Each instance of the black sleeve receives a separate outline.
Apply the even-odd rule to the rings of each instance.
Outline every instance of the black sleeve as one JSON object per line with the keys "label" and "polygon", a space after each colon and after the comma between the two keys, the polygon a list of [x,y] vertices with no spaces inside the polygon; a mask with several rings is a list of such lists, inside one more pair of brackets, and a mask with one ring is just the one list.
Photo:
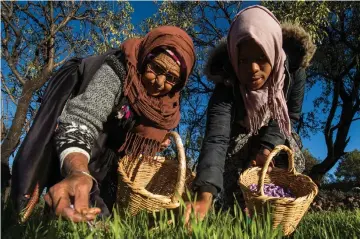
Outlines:
{"label": "black sleeve", "polygon": [[[302,108],[303,101],[304,97],[306,76],[305,69],[301,68],[295,72],[293,76],[293,80],[294,82],[290,90],[287,103],[288,111],[292,126],[299,120]],[[260,135],[260,144],[265,147],[271,150],[276,146],[285,143],[285,139],[284,135],[280,131],[279,125],[276,120],[270,120],[269,124],[261,129],[259,133]]]}
{"label": "black sleeve", "polygon": [[306,73],[304,68],[300,68],[300,69],[296,71],[293,78],[294,78],[294,84],[291,90],[287,104],[288,106],[289,115],[292,125],[294,125],[300,118],[303,102],[305,90],[306,77]]}
{"label": "black sleeve", "polygon": [[197,168],[197,174],[193,186],[195,191],[200,192],[211,192],[214,196],[223,188],[223,174],[226,155],[230,140],[231,126],[232,119],[233,95],[232,88],[219,83],[215,88],[214,92],[209,102],[207,113],[207,120],[205,136],[199,158],[199,162]]}

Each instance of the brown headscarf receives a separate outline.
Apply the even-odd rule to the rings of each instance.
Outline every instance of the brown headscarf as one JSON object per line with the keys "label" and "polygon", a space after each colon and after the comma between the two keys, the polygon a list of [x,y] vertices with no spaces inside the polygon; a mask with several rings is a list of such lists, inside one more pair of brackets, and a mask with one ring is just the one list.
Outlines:
{"label": "brown headscarf", "polygon": [[[260,128],[266,123],[265,119],[269,116],[273,119],[277,119],[281,132],[287,135],[291,135],[290,121],[283,89],[285,77],[285,69],[284,64],[286,57],[285,53],[282,48],[282,32],[280,24],[276,17],[266,8],[258,5],[246,8],[238,13],[231,25],[228,35],[228,51],[232,65],[240,82],[240,89],[245,105],[247,116],[244,122],[251,133],[257,133]],[[271,64],[272,68],[271,74],[263,87],[255,91],[248,91],[241,83],[244,80],[240,78],[238,59],[238,45],[243,41],[250,38],[253,39],[262,49],[267,56]]]}
{"label": "brown headscarf", "polygon": [[[160,145],[169,130],[173,129],[179,124],[180,118],[180,104],[179,100],[180,96],[180,91],[185,85],[189,76],[192,72],[195,61],[195,55],[193,41],[186,32],[179,28],[174,26],[164,26],[153,29],[143,38],[135,38],[125,41],[121,46],[121,50],[124,52],[127,66],[127,76],[124,83],[124,95],[128,98],[129,103],[140,119],[136,124],[131,132],[128,133],[126,141],[120,150],[125,150],[127,154],[131,154],[136,157],[140,154],[148,156],[153,156],[159,151]],[[140,73],[144,70],[147,57],[154,49],[164,47],[171,49],[181,61],[181,66],[180,83],[174,86],[171,92],[165,95],[157,97],[149,96],[141,81],[141,77]]]}

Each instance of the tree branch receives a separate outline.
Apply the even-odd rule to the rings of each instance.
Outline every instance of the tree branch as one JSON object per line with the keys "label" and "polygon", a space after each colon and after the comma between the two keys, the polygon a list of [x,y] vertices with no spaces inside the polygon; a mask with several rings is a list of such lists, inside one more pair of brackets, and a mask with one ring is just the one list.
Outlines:
{"label": "tree branch", "polygon": [[225,10],[225,6],[223,1],[216,1],[216,3],[220,9],[221,9],[225,16],[225,18],[228,22],[230,26],[232,22],[232,18],[231,16],[227,10],[226,8]]}
{"label": "tree branch", "polygon": [[325,139],[328,150],[328,155],[329,157],[333,157],[334,153],[334,145],[332,139],[333,141],[333,130],[331,130],[331,124],[334,118],[337,106],[339,95],[339,86],[341,83],[339,79],[336,79],[334,83],[333,92],[333,98],[331,107],[330,112],[325,125],[324,132]]}
{"label": "tree branch", "polygon": [[11,70],[19,82],[23,85],[25,84],[25,80],[24,79],[20,74],[16,68],[12,58],[11,57],[8,50],[7,45],[2,44],[3,48],[2,46],[3,53],[8,64]]}
{"label": "tree branch", "polygon": [[47,32],[48,30],[45,25],[40,22],[38,18],[37,18],[28,11],[22,11],[29,16],[32,20],[42,28],[44,32]]}
{"label": "tree branch", "polygon": [[351,96],[346,92],[342,78],[343,79],[349,72],[350,70],[356,66],[356,62],[357,62],[355,57],[354,57],[351,63],[338,75],[338,79],[342,79],[340,81],[342,81],[339,86],[340,88],[340,95],[341,99],[345,102],[347,101],[351,101]]}
{"label": "tree branch", "polygon": [[71,51],[72,53],[74,49],[73,47],[70,51],[70,53],[62,60],[58,62],[54,65],[54,68],[58,68],[57,67],[62,65],[63,64],[68,60],[71,55]]}
{"label": "tree branch", "polygon": [[0,75],[3,87],[4,87],[9,97],[14,104],[17,105],[17,103],[15,99],[11,93],[5,82],[4,78],[3,77],[1,72]]}
{"label": "tree branch", "polygon": [[353,122],[359,120],[360,120],[360,118],[355,118],[351,121]]}

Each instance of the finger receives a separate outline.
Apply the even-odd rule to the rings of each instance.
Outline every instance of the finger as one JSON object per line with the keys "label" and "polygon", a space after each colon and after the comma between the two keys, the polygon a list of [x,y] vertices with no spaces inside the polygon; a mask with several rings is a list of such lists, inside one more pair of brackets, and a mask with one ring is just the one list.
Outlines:
{"label": "finger", "polygon": [[256,162],[256,166],[261,167],[263,166],[262,157],[259,155],[257,155],[255,160]]}
{"label": "finger", "polygon": [[101,213],[101,209],[96,207],[93,208],[85,209],[80,212],[83,214],[94,214],[96,215]]}
{"label": "finger", "polygon": [[50,196],[48,192],[44,197],[44,199],[48,206],[52,208],[52,203],[53,205],[52,200]]}
{"label": "finger", "polygon": [[202,221],[205,217],[207,213],[207,210],[209,209],[202,207],[204,206],[197,205],[194,207],[195,219],[196,217],[196,222]]}
{"label": "finger", "polygon": [[165,141],[165,145],[168,147],[171,143],[171,141],[168,137]]}
{"label": "finger", "polygon": [[187,204],[186,206],[185,215],[185,225],[189,223],[191,213],[192,209],[192,205],[191,204]]}
{"label": "finger", "polygon": [[90,214],[92,213],[83,214],[74,210],[73,208],[65,208],[63,211],[61,216],[62,216],[65,218],[75,222],[82,222],[95,220],[97,216],[97,214]]}
{"label": "finger", "polygon": [[268,173],[270,173],[275,166],[274,161],[271,161],[268,169]]}
{"label": "finger", "polygon": [[61,217],[62,216],[65,218],[74,222],[82,222],[87,221],[87,218],[81,214],[77,212],[72,208],[68,207],[69,208],[64,208],[61,213]]}
{"label": "finger", "polygon": [[70,207],[71,203],[70,196],[66,193],[61,193],[60,196],[56,195],[56,194],[52,196],[54,204],[53,206],[56,215],[62,215],[65,208],[72,208]]}
{"label": "finger", "polygon": [[98,214],[93,214],[89,213],[87,214],[82,214],[82,215],[87,221],[91,221],[96,219],[97,215]]}
{"label": "finger", "polygon": [[74,202],[75,210],[78,212],[82,213],[82,210],[88,210],[89,208],[89,195],[91,188],[86,185],[80,185],[82,186],[78,186],[75,192]]}

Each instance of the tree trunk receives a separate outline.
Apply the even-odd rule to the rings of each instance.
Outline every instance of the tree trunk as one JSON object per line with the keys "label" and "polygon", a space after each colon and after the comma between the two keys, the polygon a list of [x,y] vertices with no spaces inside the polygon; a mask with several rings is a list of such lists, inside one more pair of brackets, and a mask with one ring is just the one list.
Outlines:
{"label": "tree trunk", "polygon": [[19,99],[14,119],[12,120],[12,124],[5,139],[4,140],[1,146],[1,160],[2,164],[8,164],[9,156],[12,154],[19,142],[23,126],[25,122],[28,109],[32,97],[33,91],[32,82],[30,81],[25,83],[21,96]]}
{"label": "tree trunk", "polygon": [[[347,96],[343,90],[340,94],[343,104],[340,116],[339,123],[335,126],[332,127],[327,130],[325,129],[324,133],[328,148],[328,154],[326,158],[321,163],[316,165],[311,169],[310,176],[319,186],[321,181],[324,176],[337,162],[345,153],[345,149],[347,145],[349,140],[348,135],[353,118],[356,111],[357,105],[353,105],[351,98],[348,94]],[[354,87],[352,94],[357,95],[357,87]],[[336,134],[335,141],[333,141],[333,131],[337,130]],[[343,85],[339,85],[335,84],[342,89]]]}

